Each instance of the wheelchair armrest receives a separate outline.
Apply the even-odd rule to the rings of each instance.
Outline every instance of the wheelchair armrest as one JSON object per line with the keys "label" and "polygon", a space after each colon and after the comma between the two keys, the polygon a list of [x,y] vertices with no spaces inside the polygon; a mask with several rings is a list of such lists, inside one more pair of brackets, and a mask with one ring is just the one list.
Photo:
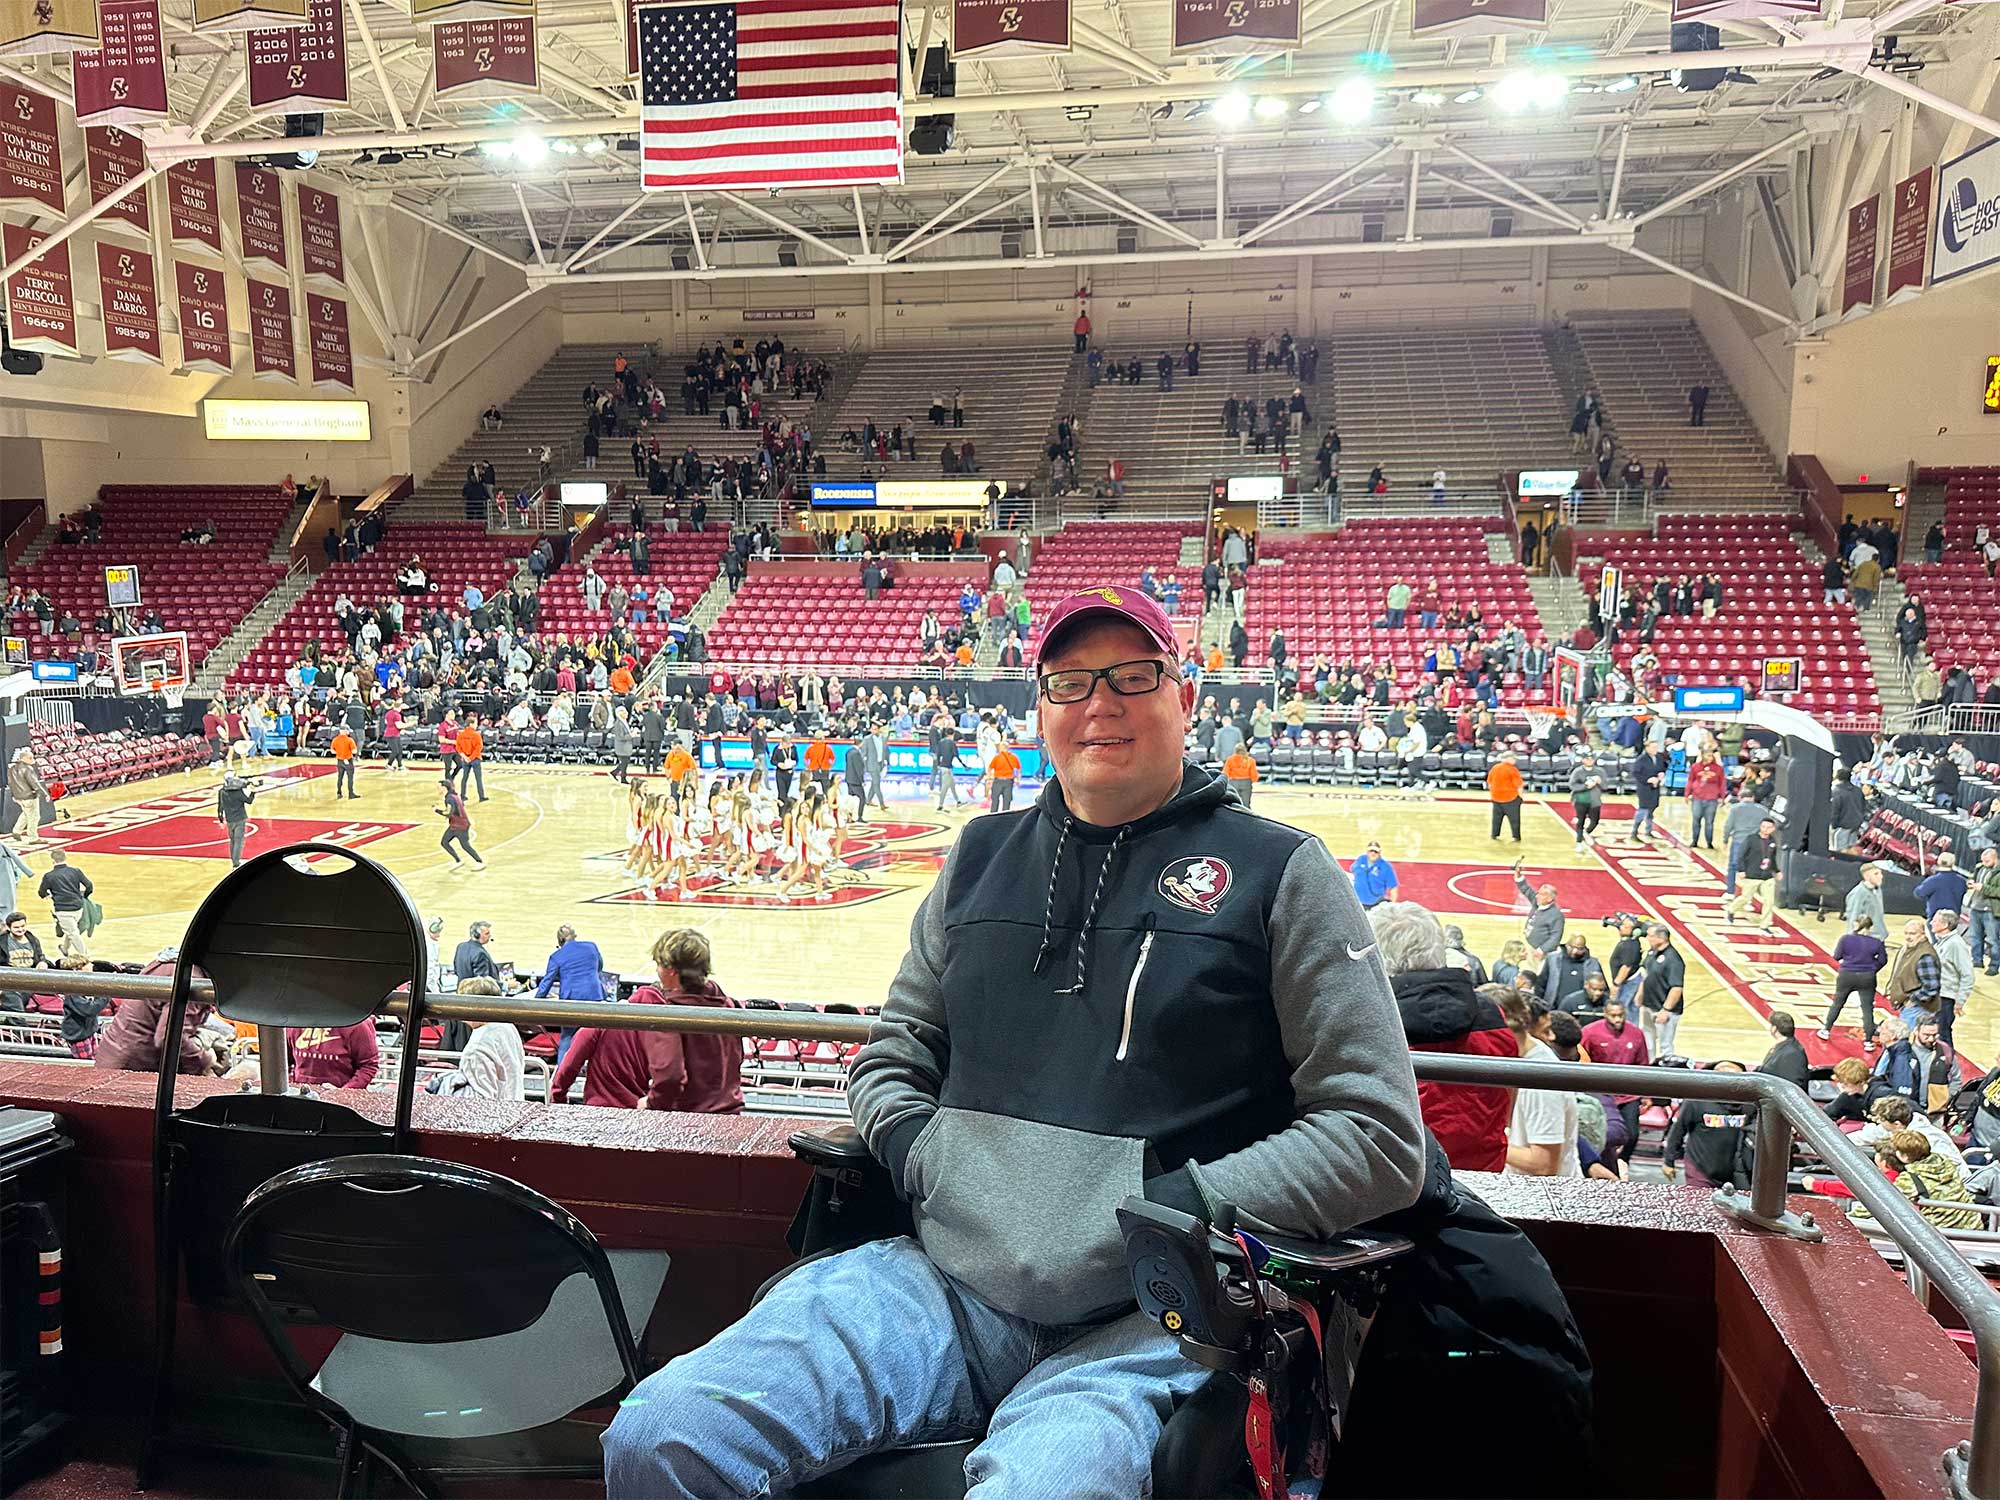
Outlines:
{"label": "wheelchair armrest", "polygon": [[823,1131],[798,1131],[789,1136],[788,1144],[796,1156],[814,1167],[836,1170],[862,1170],[872,1164],[874,1159],[859,1131],[850,1124],[839,1124]]}
{"label": "wheelchair armrest", "polygon": [[[1269,1234],[1255,1236],[1282,1265],[1281,1269],[1312,1277],[1328,1276],[1390,1260],[1409,1252],[1414,1242],[1401,1235],[1353,1231],[1330,1240],[1310,1241]],[[1219,1241],[1226,1251],[1233,1252],[1234,1242],[1212,1234],[1212,1241]]]}

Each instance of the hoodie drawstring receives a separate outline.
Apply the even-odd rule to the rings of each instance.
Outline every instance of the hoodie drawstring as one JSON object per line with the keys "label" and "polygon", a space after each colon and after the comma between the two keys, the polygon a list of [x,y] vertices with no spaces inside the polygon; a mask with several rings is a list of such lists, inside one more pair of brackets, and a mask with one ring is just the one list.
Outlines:
{"label": "hoodie drawstring", "polygon": [[1060,831],[1045,900],[1044,931],[1031,971],[1034,975],[1041,975],[1052,956],[1053,934],[1053,910],[1062,859],[1073,820],[1065,817]]}
{"label": "hoodie drawstring", "polygon": [[[1120,847],[1127,837],[1130,827],[1120,827],[1107,850],[1078,934],[1075,979],[1073,985],[1056,990],[1057,994],[1076,994],[1082,992],[1086,982],[1089,945],[1096,918],[1108,881],[1109,873]],[[1053,888],[1052,884],[1050,910],[1052,916]]]}

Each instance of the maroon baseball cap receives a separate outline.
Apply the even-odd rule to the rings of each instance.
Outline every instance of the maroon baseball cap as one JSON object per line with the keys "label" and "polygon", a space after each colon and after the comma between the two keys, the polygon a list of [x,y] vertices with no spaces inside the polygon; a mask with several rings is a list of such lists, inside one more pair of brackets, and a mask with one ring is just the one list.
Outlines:
{"label": "maroon baseball cap", "polygon": [[1035,657],[1039,664],[1066,627],[1089,618],[1117,618],[1139,627],[1168,657],[1178,658],[1183,650],[1170,618],[1156,601],[1135,587],[1099,586],[1072,594],[1055,605],[1042,632]]}

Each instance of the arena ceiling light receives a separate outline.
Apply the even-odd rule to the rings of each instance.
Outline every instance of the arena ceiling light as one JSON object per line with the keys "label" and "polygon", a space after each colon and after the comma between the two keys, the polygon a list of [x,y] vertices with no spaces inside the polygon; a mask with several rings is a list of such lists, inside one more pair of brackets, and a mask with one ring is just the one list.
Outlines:
{"label": "arena ceiling light", "polygon": [[1322,106],[1323,100],[1309,97],[1299,105],[1298,110],[1299,115],[1310,115],[1318,112]]}
{"label": "arena ceiling light", "polygon": [[1342,82],[1327,96],[1326,103],[1335,118],[1345,124],[1358,124],[1367,120],[1375,110],[1378,94],[1374,84],[1365,78],[1355,77]]}
{"label": "arena ceiling light", "polygon": [[533,134],[523,134],[514,140],[513,159],[525,167],[536,167],[546,160],[550,150],[549,143],[541,137]]}
{"label": "arena ceiling light", "polygon": [[1496,107],[1504,113],[1515,114],[1531,111],[1546,112],[1558,109],[1570,90],[1570,82],[1561,75],[1540,70],[1526,69],[1508,74],[1494,85],[1491,95]]}
{"label": "arena ceiling light", "polygon": [[1285,115],[1290,107],[1288,100],[1279,96],[1264,96],[1256,99],[1252,109],[1256,118],[1266,120],[1276,119]]}
{"label": "arena ceiling light", "polygon": [[1253,109],[1252,101],[1247,93],[1236,91],[1215,100],[1210,111],[1222,126],[1232,128],[1245,124],[1250,120]]}
{"label": "arena ceiling light", "polygon": [[1612,94],[1626,92],[1637,88],[1639,81],[1636,76],[1628,74],[1607,83],[1603,86],[1603,92]]}
{"label": "arena ceiling light", "polygon": [[584,140],[581,144],[582,155],[590,156],[600,155],[607,150],[607,143],[600,137],[591,137]]}
{"label": "arena ceiling light", "polygon": [[1476,103],[1483,97],[1482,91],[1475,86],[1464,90],[1453,97],[1453,103],[1461,105]]}
{"label": "arena ceiling light", "polygon": [[1435,90],[1424,89],[1416,91],[1411,97],[1411,102],[1421,107],[1430,108],[1441,107],[1446,101],[1445,95]]}

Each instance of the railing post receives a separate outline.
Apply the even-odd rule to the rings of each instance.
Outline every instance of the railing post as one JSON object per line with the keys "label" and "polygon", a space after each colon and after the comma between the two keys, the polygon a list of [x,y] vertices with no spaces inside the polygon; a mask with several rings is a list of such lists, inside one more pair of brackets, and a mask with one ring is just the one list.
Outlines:
{"label": "railing post", "polygon": [[1781,1109],[1768,1104],[1758,1109],[1754,1141],[1754,1163],[1750,1187],[1752,1212],[1766,1220],[1778,1220],[1785,1212],[1789,1170],[1793,1139],[1792,1127]]}

